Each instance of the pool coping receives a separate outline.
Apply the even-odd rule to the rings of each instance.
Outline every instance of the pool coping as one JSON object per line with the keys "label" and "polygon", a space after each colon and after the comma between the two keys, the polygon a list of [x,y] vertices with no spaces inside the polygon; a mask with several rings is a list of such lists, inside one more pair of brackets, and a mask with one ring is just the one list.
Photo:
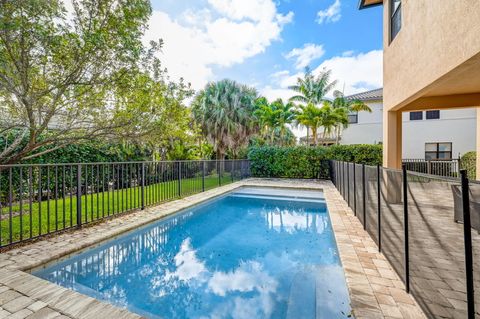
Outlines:
{"label": "pool coping", "polygon": [[269,179],[252,178],[223,186],[177,200],[140,210],[94,225],[41,240],[0,254],[0,319],[12,313],[21,318],[99,318],[141,318],[141,316],[93,298],[54,284],[30,274],[31,270],[75,254],[142,226],[174,214],[189,207],[209,200],[243,186],[260,187],[265,186],[269,187],[323,190],[331,220],[341,261],[344,269],[352,307],[355,318],[424,318],[423,314],[411,296],[404,291],[404,286],[368,234],[364,231],[363,227],[330,181],[319,180]]}

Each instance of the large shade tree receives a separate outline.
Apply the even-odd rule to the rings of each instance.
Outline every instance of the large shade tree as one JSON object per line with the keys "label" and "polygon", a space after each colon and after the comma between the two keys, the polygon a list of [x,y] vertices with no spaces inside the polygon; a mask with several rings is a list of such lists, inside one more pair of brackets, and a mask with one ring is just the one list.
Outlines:
{"label": "large shade tree", "polygon": [[192,103],[192,111],[195,121],[200,127],[203,134],[213,145],[218,159],[224,159],[227,150],[231,151],[235,156],[239,149],[247,145],[250,137],[258,131],[258,124],[254,115],[255,107],[255,103],[258,96],[256,90],[245,85],[241,85],[234,81],[226,79],[216,82],[212,82],[207,84],[204,89],[199,92]]}
{"label": "large shade tree", "polygon": [[12,1],[0,1],[0,163],[12,163],[36,157],[66,145],[98,137],[137,138],[161,126],[157,125],[166,119],[162,112],[186,96],[189,89],[183,82],[175,84],[169,82],[154,54],[161,48],[161,41],[151,43],[150,49],[144,46],[141,40],[151,13],[150,1],[146,0],[125,1],[121,0],[73,0],[73,9],[67,13],[62,0]]}

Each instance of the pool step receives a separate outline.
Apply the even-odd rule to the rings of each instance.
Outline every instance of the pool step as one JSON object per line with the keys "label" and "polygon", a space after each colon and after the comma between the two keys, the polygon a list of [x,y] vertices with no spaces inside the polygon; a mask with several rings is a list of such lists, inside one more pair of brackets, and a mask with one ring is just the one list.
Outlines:
{"label": "pool step", "polygon": [[316,283],[315,270],[310,267],[308,267],[296,273],[292,281],[290,291],[286,319],[307,319],[316,318]]}
{"label": "pool step", "polygon": [[303,197],[284,196],[284,195],[280,196],[274,195],[252,194],[244,193],[233,193],[228,196],[230,197],[247,198],[262,199],[281,200],[286,201],[301,202],[305,202],[305,201],[325,204],[325,199],[321,198]]}

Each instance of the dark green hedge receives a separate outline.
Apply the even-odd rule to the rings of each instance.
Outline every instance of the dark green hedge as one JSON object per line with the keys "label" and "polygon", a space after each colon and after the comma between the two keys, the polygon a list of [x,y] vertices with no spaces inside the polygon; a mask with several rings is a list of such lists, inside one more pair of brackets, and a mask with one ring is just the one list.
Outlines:
{"label": "dark green hedge", "polygon": [[471,151],[466,153],[461,157],[460,162],[461,168],[467,170],[468,177],[471,179],[476,179],[476,153],[475,151]]}
{"label": "dark green hedge", "polygon": [[249,149],[248,158],[251,162],[251,168],[252,176],[259,177],[302,178],[329,178],[329,160],[333,159],[337,160],[350,161],[372,165],[382,164],[382,149],[381,145],[338,145],[329,147],[309,147],[305,146],[287,147],[266,146],[260,147],[252,147]]}
{"label": "dark green hedge", "polygon": [[127,146],[120,143],[109,143],[101,141],[91,141],[78,144],[72,144],[62,148],[45,154],[39,157],[23,162],[35,164],[44,163],[84,163],[107,162],[140,161],[151,159],[151,152],[147,149],[135,145]]}

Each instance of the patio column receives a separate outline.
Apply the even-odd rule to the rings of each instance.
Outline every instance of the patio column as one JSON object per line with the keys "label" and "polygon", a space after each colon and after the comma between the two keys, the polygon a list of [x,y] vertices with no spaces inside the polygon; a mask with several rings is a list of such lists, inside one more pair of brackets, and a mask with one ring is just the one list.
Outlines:
{"label": "patio column", "polygon": [[400,169],[402,165],[402,111],[384,111],[383,114],[384,119],[383,136],[383,166],[394,169]]}
{"label": "patio column", "polygon": [[476,180],[480,180],[480,107],[477,107],[476,110],[476,155],[477,153],[476,160]]}

